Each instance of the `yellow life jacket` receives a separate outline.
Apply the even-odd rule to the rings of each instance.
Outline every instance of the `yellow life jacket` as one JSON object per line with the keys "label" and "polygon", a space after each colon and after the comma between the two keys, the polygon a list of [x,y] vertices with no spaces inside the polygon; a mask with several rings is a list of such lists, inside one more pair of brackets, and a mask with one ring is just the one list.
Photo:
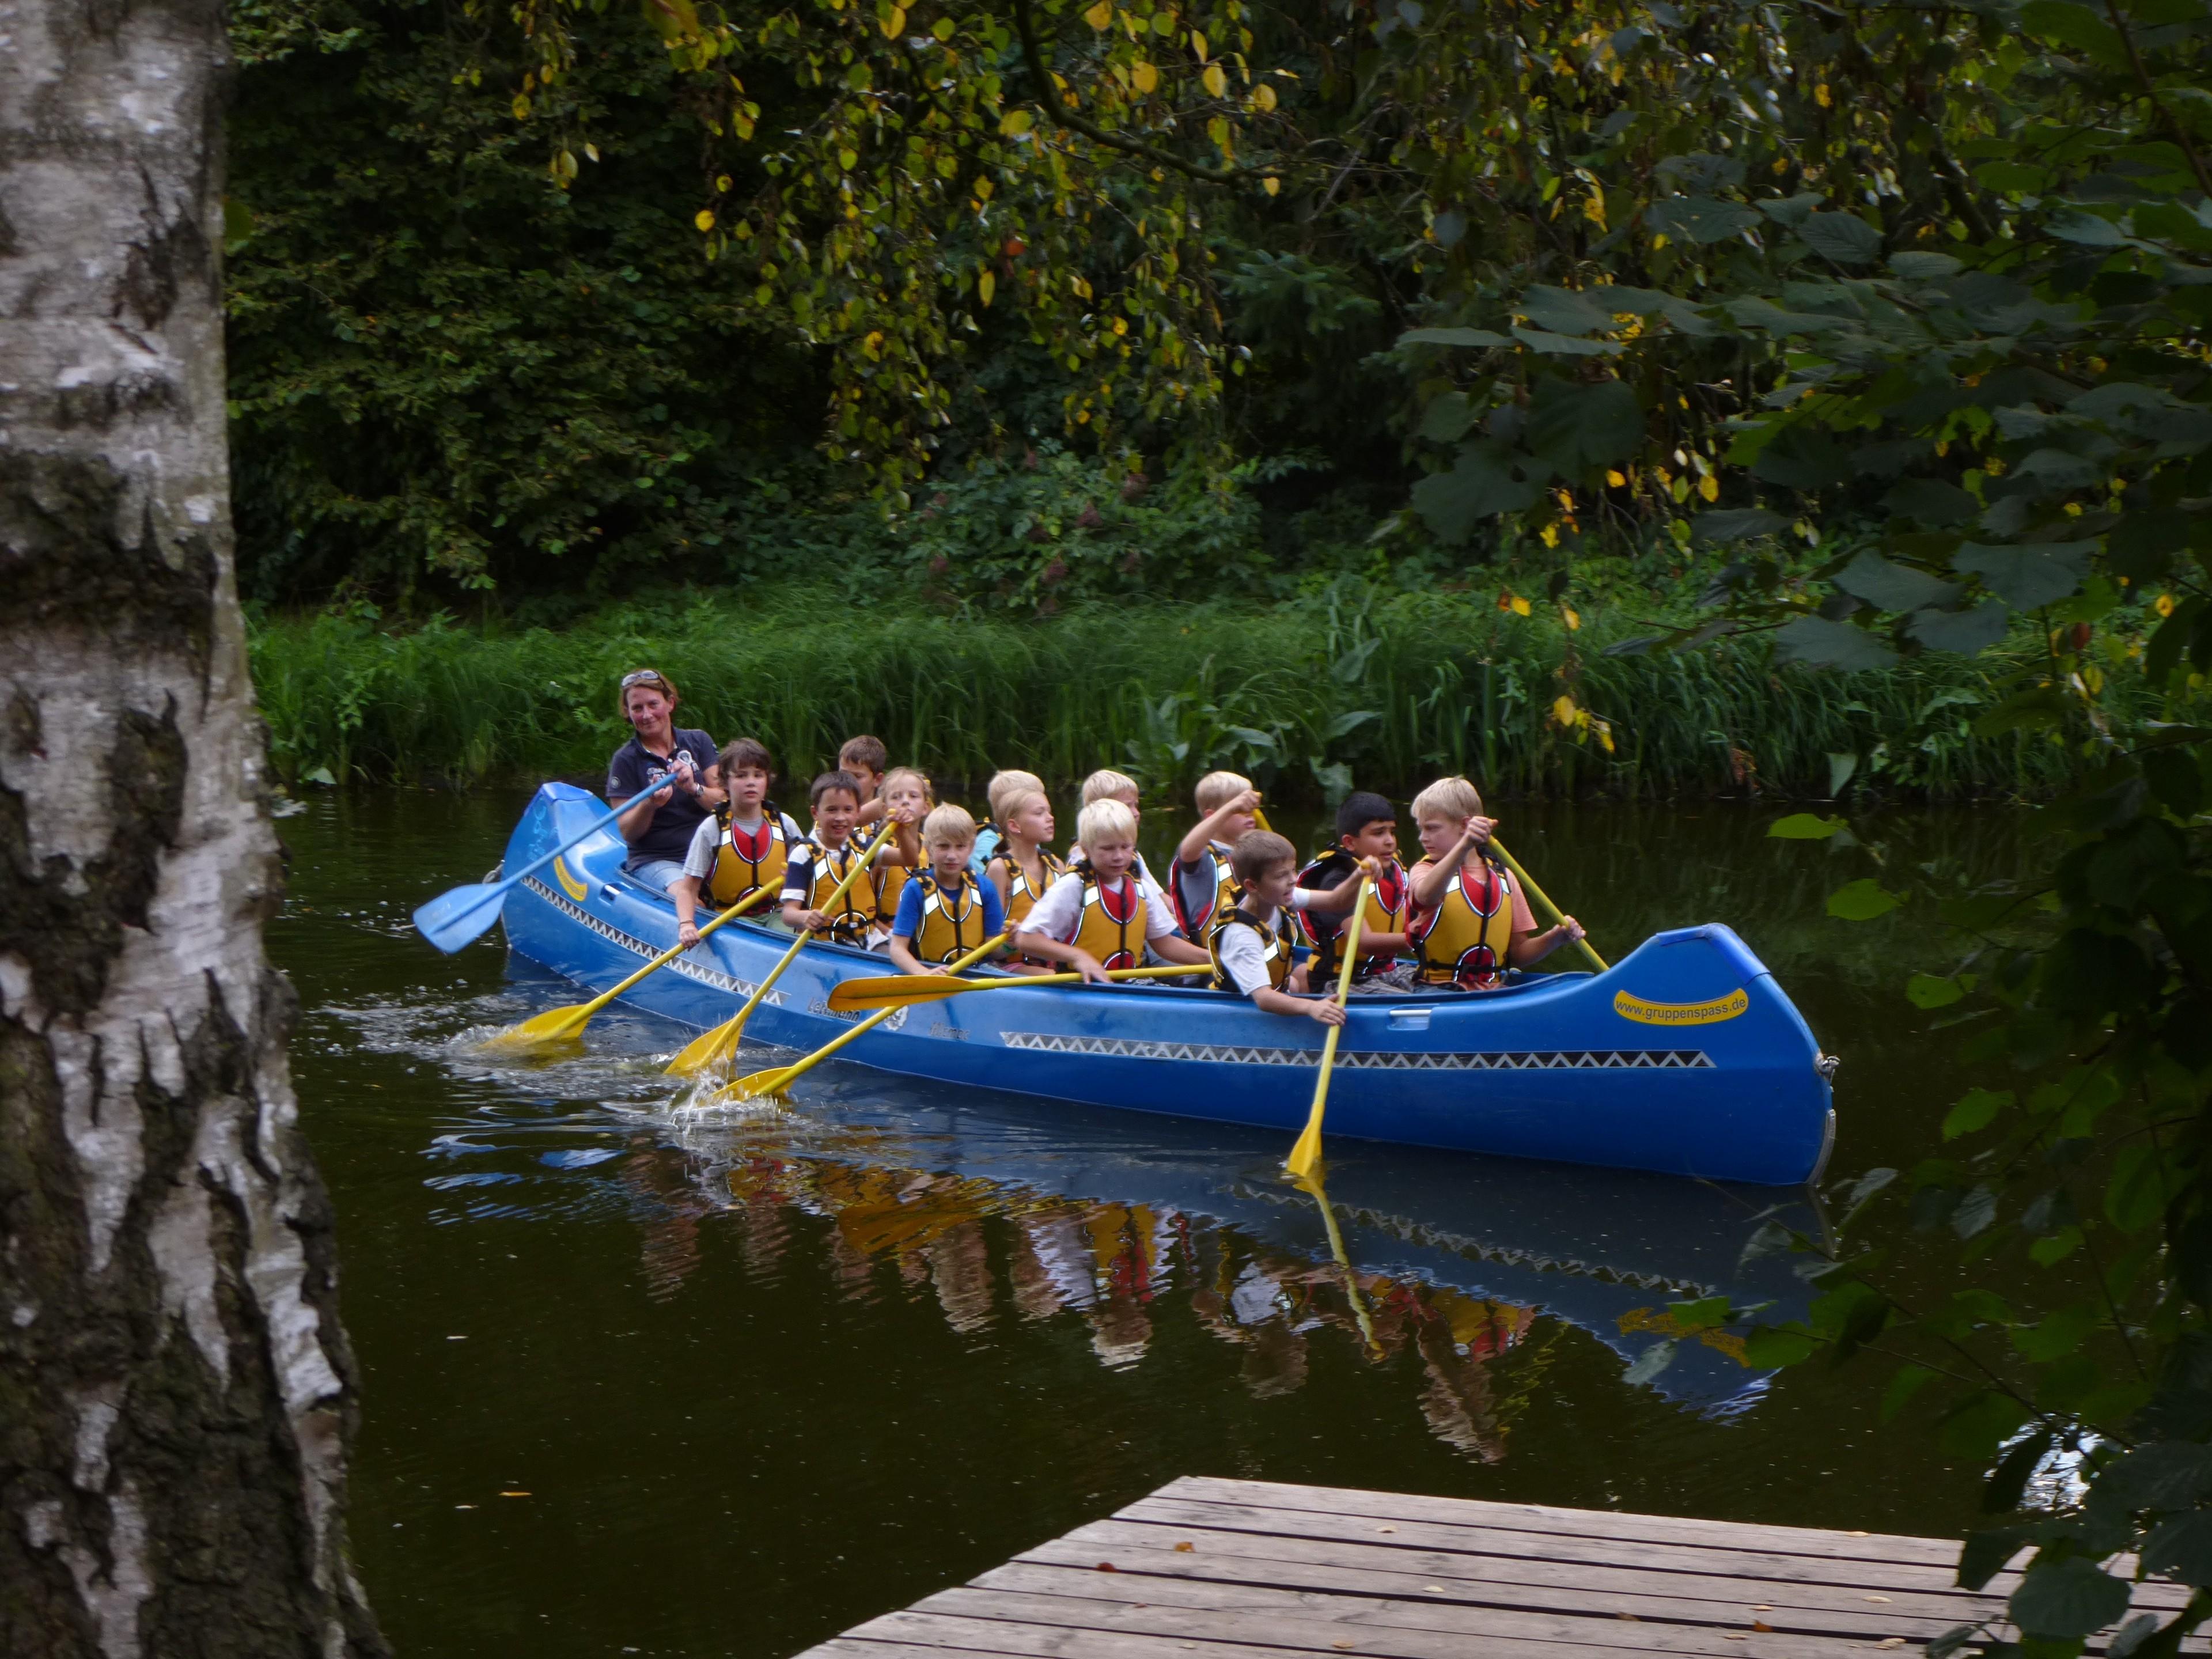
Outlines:
{"label": "yellow life jacket", "polygon": [[[1368,896],[1362,919],[1363,948],[1354,970],[1355,981],[1367,979],[1390,966],[1391,954],[1371,952],[1364,943],[1368,935],[1402,932],[1410,900],[1410,882],[1403,864],[1393,859]],[[1314,952],[1310,966],[1310,981],[1316,989],[1333,983],[1340,964],[1337,946],[1350,922],[1348,917],[1316,917],[1309,911],[1297,912],[1299,929]],[[1298,872],[1297,886],[1317,889],[1321,884],[1308,878],[1339,863],[1353,866],[1350,854],[1337,848],[1322,854]],[[1356,867],[1345,879],[1358,881]]]}
{"label": "yellow life jacket", "polygon": [[921,890],[921,921],[908,946],[915,957],[926,963],[945,963],[968,954],[985,942],[982,901],[977,880],[970,875],[963,880],[958,897],[947,896],[932,872],[925,870],[912,876]]}
{"label": "yellow life jacket", "polygon": [[763,817],[758,828],[750,833],[738,828],[726,805],[716,812],[720,832],[714,867],[708,880],[707,895],[717,907],[728,907],[763,886],[781,893],[790,854],[782,812],[772,803],[763,803]]}
{"label": "yellow life jacket", "polygon": [[1209,945],[1214,934],[1239,908],[1244,891],[1233,876],[1230,853],[1217,843],[1209,843],[1204,855],[1205,864],[1187,866],[1194,871],[1203,869],[1212,878],[1212,899],[1205,909],[1195,912],[1187,911],[1182,877],[1186,867],[1179,857],[1171,861],[1168,892],[1180,926],[1187,937],[1197,945]]}
{"label": "yellow life jacket", "polygon": [[1272,988],[1280,990],[1294,966],[1293,943],[1285,929],[1288,911],[1279,912],[1275,925],[1270,927],[1241,907],[1233,909],[1214,931],[1208,943],[1213,969],[1212,988],[1243,994],[1227,969],[1221,955],[1221,945],[1231,926],[1246,926],[1259,933],[1265,942],[1263,955]]}
{"label": "yellow life jacket", "polygon": [[1089,954],[1108,969],[1141,966],[1146,946],[1148,918],[1143,883],[1133,866],[1119,895],[1108,894],[1099,877],[1086,861],[1074,867],[1083,884],[1083,902],[1076,933],[1070,943]]}
{"label": "yellow life jacket", "polygon": [[[1048,848],[1037,849],[1042,872],[1042,881],[1033,889],[1024,870],[1006,849],[994,854],[994,861],[1005,863],[1009,877],[1005,908],[1006,926],[1010,933],[1018,930],[1052,883],[1066,873],[1068,866]],[[1060,964],[1045,963],[1043,959],[1018,954],[1013,960],[1057,968]]]}
{"label": "yellow life jacket", "polygon": [[878,915],[874,885],[866,874],[853,883],[830,908],[830,896],[866,851],[849,840],[842,847],[825,850],[815,843],[805,843],[793,851],[793,869],[806,873],[809,886],[802,907],[830,914],[832,921],[829,928],[816,930],[813,936],[848,943],[863,943]]}
{"label": "yellow life jacket", "polygon": [[1488,866],[1488,879],[1480,897],[1468,890],[1465,864],[1453,872],[1435,908],[1414,916],[1407,931],[1419,955],[1419,978],[1425,983],[1477,990],[1496,988],[1502,984],[1514,925],[1515,890],[1507,872],[1495,866]]}

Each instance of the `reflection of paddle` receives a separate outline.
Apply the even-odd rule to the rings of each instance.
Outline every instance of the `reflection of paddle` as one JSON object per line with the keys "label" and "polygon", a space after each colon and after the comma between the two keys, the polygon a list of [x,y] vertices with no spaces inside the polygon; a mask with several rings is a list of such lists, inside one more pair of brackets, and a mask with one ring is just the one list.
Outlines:
{"label": "reflection of paddle", "polygon": [[[748,1019],[778,978],[813,935],[802,931],[733,1018],[693,1041],[674,1058],[665,1070],[669,1074],[691,1074],[714,1065],[738,1044]],[[819,908],[833,909],[896,831],[896,823],[889,822]]]}
{"label": "reflection of paddle", "polygon": [[[550,1047],[573,1042],[580,1037],[589,1019],[630,988],[692,947],[679,944],[658,956],[590,1002],[551,1009],[484,1040],[482,1048],[505,1051]],[[697,930],[701,941],[726,923],[753,909],[772,893],[762,887],[718,915]]]}
{"label": "reflection of paddle", "polygon": [[1345,1286],[1349,1303],[1372,1358],[1384,1358],[1384,1351],[1376,1338],[1370,1312],[1358,1286],[1355,1271],[1351,1262],[1334,1211],[1318,1174],[1312,1176],[1293,1176],[1293,1184],[1318,1201],[1333,1255],[1344,1275]]}
{"label": "reflection of paddle", "polygon": [[512,875],[497,881],[456,886],[416,909],[412,920],[418,932],[438,949],[450,954],[477,939],[500,917],[505,896],[511,890],[615,820],[635,804],[634,798],[603,813],[586,827]]}
{"label": "reflection of paddle", "polygon": [[[1003,979],[962,980],[945,975],[878,976],[844,981],[833,988],[826,1002],[830,1012],[837,1013],[936,1000],[968,993],[1081,982],[1083,975],[1072,972],[1042,975],[1010,975]],[[1212,973],[1209,964],[1108,969],[1108,977],[1115,981],[1185,976]]]}
{"label": "reflection of paddle", "polygon": [[[1489,848],[1498,854],[1510,872],[1530,895],[1550,913],[1555,923],[1564,920],[1565,914],[1542,890],[1493,833],[1488,843]],[[1607,971],[1609,966],[1585,938],[1575,942],[1601,972]]]}
{"label": "reflection of paddle", "polygon": [[[1308,1121],[1287,1158],[1285,1167],[1293,1178],[1315,1176],[1320,1165],[1321,1130],[1332,1070],[1342,1026],[1331,1024],[1328,1031]],[[1347,927],[1344,957],[1334,1000],[1340,1008],[1345,1006],[1356,960],[1366,902],[1374,885],[1371,876],[1363,873]]]}
{"label": "reflection of paddle", "polygon": [[[727,1104],[755,1098],[761,1095],[783,1092],[791,1082],[905,1006],[902,1001],[877,1011],[819,1049],[789,1066],[767,1069],[742,1078],[720,1091],[710,1104]],[[1009,935],[1003,932],[946,966],[951,973],[966,968],[1003,945]]]}

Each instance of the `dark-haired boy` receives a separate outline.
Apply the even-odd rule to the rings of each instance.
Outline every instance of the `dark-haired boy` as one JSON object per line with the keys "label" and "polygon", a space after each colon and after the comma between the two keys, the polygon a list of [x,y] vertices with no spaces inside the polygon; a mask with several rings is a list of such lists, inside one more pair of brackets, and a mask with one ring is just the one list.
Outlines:
{"label": "dark-haired boy", "polygon": [[1259,1009],[1275,1014],[1310,1018],[1328,1025],[1343,1024],[1346,1015],[1332,997],[1316,1000],[1299,994],[1308,989],[1308,964],[1293,964],[1295,938],[1287,921],[1293,908],[1349,909],[1355,891],[1307,891],[1297,888],[1297,861],[1292,843],[1274,832],[1254,829],[1237,841],[1230,857],[1231,873],[1238,889],[1239,901],[1214,929],[1210,944],[1216,987],[1249,997]]}
{"label": "dark-haired boy", "polygon": [[813,824],[811,838],[792,848],[781,895],[781,920],[792,930],[864,948],[878,920],[875,884],[865,876],[852,882],[830,909],[831,896],[866,851],[853,836],[860,802],[860,786],[854,777],[842,769],[823,773],[814,780],[810,793]]}
{"label": "dark-haired boy", "polygon": [[855,826],[881,822],[886,810],[878,792],[888,767],[888,749],[881,739],[867,733],[848,738],[839,749],[836,769],[855,780],[860,790],[860,807]]}
{"label": "dark-haired boy", "polygon": [[[1413,969],[1395,959],[1411,948],[1405,929],[1409,890],[1407,871],[1398,859],[1395,809],[1384,796],[1357,790],[1340,805],[1337,816],[1338,845],[1317,857],[1297,873],[1297,884],[1301,890],[1332,891],[1355,879],[1369,860],[1376,873],[1363,921],[1352,988],[1358,991],[1401,992],[1413,988]],[[1313,951],[1309,965],[1315,984],[1331,983],[1341,963],[1338,948],[1346,918],[1307,909],[1299,912],[1300,927]]]}

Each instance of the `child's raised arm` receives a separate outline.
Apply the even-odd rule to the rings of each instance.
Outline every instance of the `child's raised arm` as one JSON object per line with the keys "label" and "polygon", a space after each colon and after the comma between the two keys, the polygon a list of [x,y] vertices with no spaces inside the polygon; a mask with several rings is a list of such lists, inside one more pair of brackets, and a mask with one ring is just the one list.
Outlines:
{"label": "child's raised arm", "polygon": [[1218,836],[1218,832],[1233,815],[1252,812],[1260,804],[1262,796],[1257,789],[1248,789],[1239,793],[1194,825],[1178,845],[1176,857],[1186,865],[1195,864]]}
{"label": "child's raised arm", "polygon": [[1468,817],[1458,840],[1445,856],[1421,861],[1412,875],[1410,896],[1413,903],[1424,909],[1433,908],[1448,887],[1454,873],[1461,868],[1469,850],[1487,843],[1498,820],[1476,816]]}

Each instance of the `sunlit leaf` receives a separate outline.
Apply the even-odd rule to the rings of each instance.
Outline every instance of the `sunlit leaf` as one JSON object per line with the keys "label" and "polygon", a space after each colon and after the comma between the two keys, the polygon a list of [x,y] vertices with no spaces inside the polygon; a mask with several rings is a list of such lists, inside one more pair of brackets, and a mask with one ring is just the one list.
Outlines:
{"label": "sunlit leaf", "polygon": [[1874,878],[1863,878],[1850,883],[1830,895],[1826,905],[1829,915],[1847,921],[1860,921],[1871,920],[1890,913],[1902,902],[1899,896],[1882,888]]}

